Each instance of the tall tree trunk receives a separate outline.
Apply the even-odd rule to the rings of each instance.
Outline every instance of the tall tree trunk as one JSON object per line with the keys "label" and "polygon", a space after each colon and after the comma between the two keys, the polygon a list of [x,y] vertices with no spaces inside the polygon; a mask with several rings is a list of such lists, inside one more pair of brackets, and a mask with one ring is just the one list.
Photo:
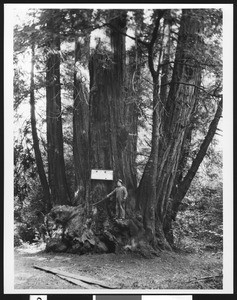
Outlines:
{"label": "tall tree trunk", "polygon": [[126,32],[126,12],[121,11],[120,15],[109,22],[113,25],[111,32],[111,44],[113,56],[113,62],[111,71],[112,73],[112,100],[113,98],[112,112],[115,124],[115,134],[117,141],[112,143],[113,146],[112,151],[117,153],[118,160],[115,163],[115,173],[117,177],[122,179],[130,192],[132,194],[135,190],[137,185],[136,180],[135,160],[136,158],[137,130],[137,120],[138,118],[136,106],[135,102],[126,101],[125,93],[126,79],[129,73],[128,67],[126,68],[125,38],[119,31]]}
{"label": "tall tree trunk", "polygon": [[87,195],[88,186],[88,182],[90,178],[89,165],[89,140],[88,136],[89,128],[89,95],[88,90],[86,84],[87,79],[83,76],[84,68],[82,61],[82,51],[89,53],[89,38],[84,38],[83,40],[78,38],[75,42],[75,62],[74,85],[74,103],[73,126],[73,149],[75,169],[75,189],[74,202],[77,204],[84,203]]}
{"label": "tall tree trunk", "polygon": [[50,194],[47,178],[45,173],[44,166],[42,158],[39,144],[39,140],[37,132],[36,120],[35,111],[35,96],[34,91],[35,87],[34,78],[35,54],[35,47],[33,43],[32,48],[32,52],[31,73],[30,94],[31,119],[31,126],[32,130],[33,146],[35,155],[36,163],[40,180],[43,191],[45,207],[45,212],[47,213],[51,209]]}
{"label": "tall tree trunk", "polygon": [[159,106],[158,87],[158,83],[155,81],[153,91],[153,122],[152,129],[151,152],[148,161],[145,167],[143,175],[139,185],[138,192],[137,191],[138,197],[137,201],[138,203],[138,208],[141,213],[143,217],[143,223],[147,233],[148,240],[152,245],[156,247],[155,234],[155,225],[156,217],[155,213],[156,203],[156,188],[158,165],[158,157],[159,135],[159,131],[160,123],[159,112],[160,104]]}
{"label": "tall tree trunk", "polygon": [[[90,114],[89,133],[89,143],[90,165],[90,169],[110,170],[114,170],[114,153],[112,153],[112,134],[115,130],[111,110],[112,110],[111,106],[112,104],[110,100],[111,90],[113,82],[111,82],[111,70],[102,67],[105,56],[99,53],[96,53],[91,57],[89,66],[90,70],[90,82],[91,86],[90,91],[90,106],[89,110]],[[112,188],[112,182],[103,180],[91,180],[90,193],[91,197],[90,202],[94,203],[106,196]],[[102,229],[102,225],[100,221],[105,221],[108,216],[106,209],[105,202],[98,206],[98,220],[96,220],[96,231]]]}
{"label": "tall tree trunk", "polygon": [[63,145],[63,141],[61,109],[61,98],[60,75],[60,40],[57,29],[53,26],[53,20],[52,18],[48,25],[48,29],[52,37],[48,54],[46,66],[46,80],[47,84],[46,89],[46,98],[47,103],[46,107],[47,135],[48,159],[49,184],[52,198],[52,204],[55,205],[70,204],[70,198],[66,178]]}
{"label": "tall tree trunk", "polygon": [[[195,86],[199,87],[201,75],[201,69],[195,65],[195,61],[192,55],[192,47],[195,47],[198,41],[198,33],[201,25],[190,10],[183,10],[181,21],[174,68],[168,98],[163,100],[162,104],[165,103],[165,109],[162,108],[160,100],[154,92],[153,96],[159,107],[160,114],[158,121],[156,115],[153,116],[153,134],[152,139],[156,139],[152,143],[151,154],[146,169],[152,164],[154,178],[149,179],[150,171],[144,173],[144,177],[141,182],[139,188],[139,199],[143,206],[146,210],[143,209],[143,218],[148,220],[152,229],[151,236],[155,240],[163,247],[170,248],[169,244],[166,239],[163,228],[169,207],[170,195],[175,181],[182,144],[183,144],[185,129],[189,124],[192,110],[195,103]],[[154,84],[154,90],[157,88]],[[146,214],[147,211],[151,213]],[[156,172],[154,169],[155,164]]]}
{"label": "tall tree trunk", "polygon": [[147,163],[145,167],[143,175],[138,188],[137,195],[138,195],[137,202],[137,207],[143,217],[143,221],[144,227],[146,231],[147,237],[148,242],[155,248],[157,247],[157,241],[155,237],[156,232],[156,218],[157,218],[155,210],[156,210],[156,201],[157,189],[156,185],[157,181],[159,145],[161,118],[160,116],[162,109],[159,93],[160,88],[159,85],[159,71],[154,68],[153,54],[155,41],[158,38],[160,26],[160,21],[164,14],[164,11],[159,11],[155,24],[151,40],[148,46],[148,63],[150,71],[152,76],[153,82],[153,111],[152,122],[153,120],[152,129],[151,152]]}
{"label": "tall tree trunk", "polygon": [[172,189],[174,185],[183,144],[185,137],[186,128],[190,126],[191,116],[196,100],[196,87],[200,87],[201,77],[201,68],[196,65],[194,56],[195,48],[198,44],[200,42],[198,34],[201,29],[201,24],[195,17],[194,13],[190,10],[183,10],[181,21],[174,69],[168,97],[166,104],[166,113],[164,116],[164,124],[162,138],[163,149],[161,150],[158,167],[159,169],[157,184],[157,214],[161,218],[163,228],[166,223],[166,218],[170,218],[170,198]]}
{"label": "tall tree trunk", "polygon": [[131,51],[127,57],[128,64],[126,70],[125,88],[125,92],[124,99],[126,107],[125,120],[126,124],[126,128],[128,128],[128,137],[129,139],[126,147],[125,154],[126,159],[123,164],[130,167],[129,172],[130,173],[128,177],[130,178],[129,182],[127,185],[128,192],[130,196],[130,200],[127,208],[134,211],[136,204],[136,189],[137,185],[136,170],[137,146],[138,136],[138,123],[139,107],[141,99],[141,95],[140,93],[141,89],[142,75],[142,64],[141,62],[142,54],[140,50],[136,44],[134,51]]}
{"label": "tall tree trunk", "polygon": [[[95,202],[104,197],[107,193],[113,189],[113,184],[119,178],[123,180],[129,192],[129,201],[136,188],[136,173],[134,167],[135,163],[137,124],[134,120],[138,117],[134,109],[134,103],[126,102],[124,93],[125,77],[125,37],[119,32],[125,31],[126,23],[126,14],[121,13],[120,15],[112,19],[111,36],[111,52],[106,52],[98,46],[90,61],[90,82],[91,86],[90,91],[90,124],[89,129],[90,169],[102,169],[113,170],[114,176],[114,182],[93,180],[91,182],[91,201]],[[99,214],[102,219],[111,216],[111,212],[114,208],[114,202],[111,208],[105,211],[104,203],[98,206]],[[111,62],[108,65],[108,56]]]}

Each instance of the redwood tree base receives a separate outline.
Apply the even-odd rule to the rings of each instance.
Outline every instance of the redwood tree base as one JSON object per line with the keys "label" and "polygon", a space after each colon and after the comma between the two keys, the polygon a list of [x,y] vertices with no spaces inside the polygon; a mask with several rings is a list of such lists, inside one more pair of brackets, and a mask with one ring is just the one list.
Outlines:
{"label": "redwood tree base", "polygon": [[139,254],[147,258],[151,258],[160,254],[160,247],[152,247],[146,238],[146,233],[139,216],[130,216],[123,220],[119,220],[112,217],[108,217],[103,220],[96,214],[87,215],[85,212],[85,208],[81,205],[76,207],[63,205],[65,206],[55,206],[48,215],[48,230],[51,236],[47,242],[46,251],[75,253],[80,255],[88,253],[134,253]]}

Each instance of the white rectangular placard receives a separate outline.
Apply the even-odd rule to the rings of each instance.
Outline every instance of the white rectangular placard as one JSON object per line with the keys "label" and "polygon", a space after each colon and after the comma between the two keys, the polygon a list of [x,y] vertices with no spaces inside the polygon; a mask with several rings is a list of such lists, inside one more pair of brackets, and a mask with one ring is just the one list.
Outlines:
{"label": "white rectangular placard", "polygon": [[113,171],[111,170],[91,170],[91,179],[100,180],[113,180]]}

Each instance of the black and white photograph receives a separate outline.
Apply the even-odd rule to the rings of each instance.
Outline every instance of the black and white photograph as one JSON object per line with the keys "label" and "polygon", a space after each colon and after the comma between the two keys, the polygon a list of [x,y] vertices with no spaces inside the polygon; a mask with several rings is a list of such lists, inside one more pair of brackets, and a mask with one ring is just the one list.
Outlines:
{"label": "black and white photograph", "polygon": [[232,45],[233,7],[229,4],[196,5],[186,4],[31,4],[4,4],[4,72],[5,76],[4,103],[5,138],[4,199],[4,290],[8,293],[79,293],[90,294],[231,293],[233,288],[233,261],[232,122],[233,110]]}

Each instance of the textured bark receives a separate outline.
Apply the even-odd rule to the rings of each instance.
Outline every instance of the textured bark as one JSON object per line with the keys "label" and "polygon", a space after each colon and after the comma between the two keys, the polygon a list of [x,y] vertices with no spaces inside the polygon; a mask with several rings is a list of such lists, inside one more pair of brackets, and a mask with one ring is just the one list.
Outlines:
{"label": "textured bark", "polygon": [[64,158],[63,151],[63,140],[61,110],[61,99],[60,76],[60,39],[57,31],[53,24],[53,19],[48,24],[48,29],[52,35],[46,66],[47,70],[46,71],[46,95],[47,103],[46,107],[47,135],[48,159],[49,184],[51,192],[52,204],[55,205],[70,204],[70,198],[66,179]]}
{"label": "textured bark", "polygon": [[[164,228],[170,205],[170,197],[172,189],[174,185],[182,146],[185,135],[185,128],[189,125],[191,115],[195,102],[195,86],[199,86],[201,75],[201,69],[196,66],[192,54],[192,49],[198,41],[198,35],[201,25],[190,10],[183,10],[181,21],[173,74],[167,99],[161,99],[156,95],[159,91],[154,83],[153,99],[154,105],[152,143],[151,154],[139,187],[139,199],[145,223],[149,223],[149,230],[151,233],[151,242],[155,241],[163,247],[170,248],[165,236]],[[154,68],[150,69],[154,79]],[[162,97],[166,94],[162,92]],[[155,107],[158,111],[157,116]]]}
{"label": "textured bark", "polygon": [[[178,166],[176,173],[174,182],[170,196],[170,199],[168,200],[166,212],[166,216],[163,223],[163,230],[167,240],[172,247],[174,244],[174,240],[172,226],[172,222],[174,219],[175,199],[177,192],[179,186],[183,178],[183,173],[185,172],[186,168],[187,160],[190,153],[191,138],[192,134],[193,126],[193,119],[189,127],[188,125],[185,129],[183,141],[180,152],[180,156]],[[197,103],[197,98],[196,101]]]}
{"label": "textured bark", "polygon": [[[96,53],[91,57],[89,66],[90,70],[90,82],[91,86],[90,91],[90,107],[89,142],[90,164],[90,169],[97,169],[114,170],[114,155],[117,155],[112,152],[112,139],[111,135],[115,133],[115,125],[113,121],[111,110],[111,101],[109,101],[110,91],[112,83],[111,80],[111,73],[109,69],[102,68],[101,63],[104,59],[103,55]],[[91,180],[91,197],[90,201],[93,203],[105,197],[112,188],[112,182],[108,181]],[[100,205],[98,205],[98,215],[100,219],[105,220],[107,216],[104,202]],[[97,231],[101,225],[102,226],[98,219],[97,222],[98,226]]]}
{"label": "textured bark", "polygon": [[[113,25],[111,32],[111,53],[106,53],[98,47],[91,59],[90,64],[90,82],[91,86],[90,101],[90,158],[91,168],[105,169],[109,169],[113,170],[115,179],[120,178],[124,181],[127,187],[132,189],[136,189],[136,178],[134,166],[135,156],[130,154],[136,150],[136,132],[137,134],[136,121],[134,124],[134,104],[127,103],[124,99],[125,69],[125,37],[114,29],[125,30],[126,20],[126,14],[119,17],[115,18],[111,21]],[[111,61],[109,64],[105,63],[109,55]]]}
{"label": "textured bark", "polygon": [[151,40],[148,46],[148,63],[150,71],[152,76],[153,82],[153,116],[151,148],[151,152],[147,163],[145,167],[143,175],[141,180],[139,186],[137,193],[138,197],[137,202],[137,207],[141,214],[143,218],[143,222],[146,232],[148,241],[156,248],[157,246],[157,241],[155,237],[156,231],[156,219],[157,217],[155,213],[156,205],[156,187],[158,167],[158,153],[161,121],[160,114],[162,110],[161,107],[161,103],[159,95],[159,71],[155,69],[154,65],[153,58],[154,45],[158,36],[158,32],[160,24],[161,19],[164,14],[164,11],[160,11],[155,22],[155,26],[153,31]]}
{"label": "textured bark", "polygon": [[171,27],[171,21],[170,10],[169,10],[165,13],[164,20],[163,30],[162,49],[163,52],[162,55],[161,65],[162,63],[161,72],[162,72],[161,77],[160,96],[161,100],[165,106],[165,102],[168,96],[169,86],[168,84],[169,78],[171,74],[171,70],[169,62],[171,59],[172,61],[170,47],[171,49],[171,39],[170,35]]}
{"label": "textured bark", "polygon": [[42,158],[39,144],[39,140],[37,132],[36,118],[35,113],[35,96],[34,91],[35,87],[34,80],[34,76],[35,54],[35,48],[33,44],[32,47],[32,54],[31,73],[30,94],[31,119],[32,136],[33,140],[33,146],[35,155],[36,163],[40,180],[43,191],[45,207],[45,212],[49,212],[50,208],[51,210],[50,193],[47,178],[45,173],[44,166]]}
{"label": "textured bark", "polygon": [[189,126],[193,109],[195,105],[196,97],[196,91],[195,86],[200,86],[201,74],[201,68],[196,66],[193,54],[195,51],[195,47],[199,41],[199,38],[197,34],[201,29],[201,23],[198,21],[190,10],[183,10],[181,21],[179,36],[172,79],[166,105],[163,124],[164,124],[162,135],[161,144],[164,146],[160,149],[159,158],[157,184],[157,214],[160,218],[163,226],[166,222],[166,218],[169,218],[170,197],[172,189],[175,183],[175,180],[178,169],[183,143],[186,137],[185,134],[185,129]]}
{"label": "textured bark", "polygon": [[143,222],[147,233],[148,239],[155,247],[156,243],[154,238],[155,234],[155,225],[156,217],[155,213],[156,201],[156,186],[158,166],[158,157],[159,135],[160,120],[159,115],[159,107],[160,109],[158,94],[158,86],[157,82],[154,86],[153,97],[153,116],[152,139],[151,152],[147,163],[145,167],[143,175],[139,185],[138,192],[138,206],[141,213],[143,217]]}
{"label": "textured bark", "polygon": [[[136,120],[137,116],[134,110],[134,103],[126,102],[124,91],[124,87],[126,83],[125,72],[125,37],[115,30],[124,31],[126,24],[126,16],[122,13],[119,17],[115,17],[111,21],[113,25],[110,32],[111,36],[111,52],[102,48],[99,43],[97,48],[91,57],[89,66],[90,74],[90,105],[89,110],[90,114],[89,135],[90,169],[100,169],[113,170],[114,174],[114,181],[107,181],[91,180],[90,193],[90,204],[94,203],[105,197],[114,188],[114,184],[120,177],[125,184],[129,193],[126,210],[127,210],[126,218],[129,218],[128,211],[128,203],[130,203],[136,188],[135,157],[136,149],[136,144],[137,124]],[[115,200],[101,202],[95,207],[96,214],[92,217],[95,222],[95,232],[108,240],[107,234],[108,230],[114,227],[113,218],[115,214]],[[118,245],[123,243],[118,240]]]}
{"label": "textured bark", "polygon": [[111,44],[113,56],[113,61],[111,71],[111,94],[110,96],[112,100],[111,107],[112,116],[114,120],[115,126],[113,126],[116,140],[113,139],[112,144],[112,151],[117,154],[117,158],[115,161],[115,169],[114,169],[116,176],[123,179],[128,189],[133,191],[136,187],[136,171],[134,167],[135,160],[136,146],[137,122],[137,114],[135,109],[134,111],[134,103],[125,102],[124,87],[126,84],[125,74],[126,76],[125,55],[125,37],[115,30],[117,28],[124,33],[126,30],[126,12],[121,12],[120,16],[115,18],[110,22],[113,26],[111,32]]}
{"label": "textured bark", "polygon": [[82,39],[77,39],[75,42],[75,63],[74,86],[74,103],[73,126],[73,149],[75,169],[75,189],[74,202],[77,204],[84,202],[86,198],[90,173],[89,170],[89,140],[88,136],[89,128],[89,95],[88,90],[86,84],[86,80],[83,76],[82,69],[82,50],[89,52],[89,38]]}

